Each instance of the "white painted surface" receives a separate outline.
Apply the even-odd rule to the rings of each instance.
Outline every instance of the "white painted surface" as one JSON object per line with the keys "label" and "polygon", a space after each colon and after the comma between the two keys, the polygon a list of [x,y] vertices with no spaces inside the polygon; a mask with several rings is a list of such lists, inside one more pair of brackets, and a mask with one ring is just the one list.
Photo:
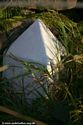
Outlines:
{"label": "white painted surface", "polygon": [[[59,50],[60,49],[59,46],[60,43],[59,42],[50,31],[43,23],[41,20],[36,20],[21,36],[17,38],[10,47],[7,53],[8,56],[10,54],[8,53],[13,53],[16,57],[21,58],[25,60],[29,60],[33,61],[38,62],[47,66],[49,64],[50,60],[51,60],[56,63],[56,56],[57,54],[59,61],[60,59],[59,54],[61,50]],[[57,50],[58,48],[58,51]]]}
{"label": "white painted surface", "polygon": [[[56,66],[59,60],[60,62],[60,57],[62,53],[63,49],[63,47],[57,39],[45,25],[42,21],[38,19],[38,20],[35,21],[29,28],[24,31],[24,33],[17,38],[10,47],[7,52],[3,59],[3,64],[5,64],[11,66],[18,66],[22,68],[18,68],[12,67],[10,68],[6,71],[5,71],[3,75],[8,78],[10,78],[18,75],[24,73],[24,66],[22,65],[17,61],[7,56],[11,55],[11,53],[19,59],[22,59],[24,61],[31,61],[36,62],[42,64],[47,67],[49,67],[50,63],[54,63]],[[40,85],[36,85],[36,83],[34,83],[32,79],[24,77],[24,86],[27,91],[26,85],[27,86],[28,84],[28,91],[26,92],[29,92],[30,88],[35,88],[32,86],[36,86],[36,88]],[[14,85],[15,89],[20,90],[18,89],[21,88],[16,86],[21,86],[21,84],[22,78],[21,78],[17,80],[14,80]],[[38,89],[38,90],[42,92],[41,89]],[[30,96],[28,97],[32,98],[34,97]]]}

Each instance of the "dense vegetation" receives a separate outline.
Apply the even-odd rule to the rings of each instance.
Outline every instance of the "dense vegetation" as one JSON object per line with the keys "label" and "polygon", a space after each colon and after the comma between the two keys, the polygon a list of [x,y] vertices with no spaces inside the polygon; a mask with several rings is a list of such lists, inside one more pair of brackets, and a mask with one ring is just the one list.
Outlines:
{"label": "dense vegetation", "polygon": [[[39,92],[40,98],[39,98],[31,103],[33,104],[29,104],[24,98],[23,99],[21,93],[20,96],[16,94],[12,88],[10,90],[10,88],[9,84],[12,83],[12,77],[10,80],[5,78],[0,78],[0,112],[0,121],[31,121],[35,122],[39,125],[43,125],[43,123],[39,123],[39,121],[36,121],[31,118],[34,118],[44,122],[49,125],[78,125],[82,125],[83,119],[82,120],[83,114],[83,23],[78,23],[74,22],[63,15],[53,10],[38,8],[38,10],[34,10],[34,14],[32,10],[31,10],[26,13],[26,8],[23,9],[19,8],[8,8],[4,10],[0,10],[0,32],[2,33],[6,33],[6,35],[8,43],[11,43],[16,37],[14,38],[15,33],[13,29],[13,38],[10,32],[12,28],[16,27],[17,21],[21,22],[25,20],[29,20],[33,21],[38,18],[44,21],[44,22],[47,26],[60,41],[65,47],[67,51],[67,54],[58,65],[59,71],[59,80],[57,81],[55,76],[57,75],[53,71],[51,76],[47,70],[47,69],[42,70],[44,69],[37,67],[39,66],[34,67],[34,63],[22,62],[21,63],[25,66],[27,73],[27,75],[33,73],[37,83],[40,84],[45,92],[46,96],[42,96]],[[52,80],[51,87],[51,91],[47,91],[41,83],[44,83],[47,78],[53,79]],[[41,77],[37,78],[36,77],[33,71],[35,70],[37,72],[41,72]],[[8,67],[2,67],[1,72]],[[1,48],[2,49],[0,51],[2,55],[4,49]],[[8,46],[6,43],[5,48],[8,48],[9,44]],[[52,71],[56,70],[52,66]],[[17,111],[12,113],[13,112],[10,110],[12,110]],[[21,76],[18,76],[14,79],[16,79]],[[21,27],[20,30],[24,30]],[[16,112],[20,112],[17,115]],[[42,76],[43,82],[41,79]],[[7,108],[12,109],[8,110]]]}

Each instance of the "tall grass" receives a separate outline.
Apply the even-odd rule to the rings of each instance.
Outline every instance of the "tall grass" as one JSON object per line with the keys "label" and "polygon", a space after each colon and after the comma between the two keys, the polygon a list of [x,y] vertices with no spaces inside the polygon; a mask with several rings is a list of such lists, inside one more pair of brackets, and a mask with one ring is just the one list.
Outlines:
{"label": "tall grass", "polygon": [[[59,71],[59,77],[58,81],[56,78],[56,74],[55,69],[53,65],[51,65],[51,73],[42,65],[37,63],[31,62],[24,62],[17,58],[16,59],[18,61],[24,66],[25,73],[9,79],[5,78],[0,78],[0,105],[4,106],[11,109],[23,114],[23,115],[27,115],[34,118],[42,121],[47,123],[49,125],[59,124],[62,125],[62,124],[69,125],[82,125],[83,119],[82,121],[83,113],[83,84],[82,86],[83,78],[83,56],[82,52],[83,44],[81,40],[82,34],[81,34],[77,24],[70,20],[66,17],[54,11],[50,11],[44,13],[28,15],[27,18],[37,19],[38,18],[42,19],[44,22],[51,30],[57,37],[65,47],[67,51],[67,56],[64,57],[58,65]],[[12,87],[11,84],[13,80],[17,80],[18,78],[22,78],[22,84],[23,84],[25,76],[30,76],[31,73],[32,77],[32,78],[36,84],[39,84],[43,90],[45,94],[44,95],[37,89],[35,89],[36,93],[39,95],[37,99],[33,100],[31,104],[27,102],[24,96],[24,91],[23,91],[18,94],[15,91]],[[0,120],[7,119],[7,120],[11,120],[13,119],[9,116],[8,118],[5,114],[1,113],[0,118]],[[0,68],[1,72],[2,71],[6,68],[2,67],[4,68]],[[43,85],[47,82],[47,88]],[[37,76],[36,73],[40,73],[40,76]],[[33,93],[33,91],[29,91],[31,92],[27,94]],[[4,108],[0,107],[0,111]],[[13,58],[14,60],[16,58],[14,56]]]}
{"label": "tall grass", "polygon": [[[35,62],[24,62],[18,59],[25,67],[26,71],[26,75],[29,76],[29,74],[32,74],[32,78],[36,84],[39,84],[42,88],[43,89],[45,94],[43,96],[41,93],[38,89],[35,89],[36,93],[40,96],[37,97],[37,99],[33,100],[31,104],[28,103],[25,98],[21,98],[23,95],[15,93],[15,90],[13,90],[10,88],[8,89],[7,90],[9,82],[11,85],[12,80],[17,79],[17,77],[21,77],[24,75],[11,78],[12,79],[3,80],[0,84],[2,84],[1,88],[3,88],[2,93],[4,92],[3,96],[1,99],[4,101],[1,103],[5,105],[3,106],[7,106],[12,108],[15,110],[25,114],[29,114],[30,116],[43,121],[43,122],[47,122],[47,124],[55,124],[53,123],[60,124],[76,124],[80,125],[82,124],[83,108],[82,100],[83,98],[83,91],[82,93],[83,87],[82,83],[83,77],[82,75],[83,71],[81,68],[79,72],[78,66],[80,66],[80,69],[83,65],[83,57],[82,55],[74,56],[69,55],[69,57],[67,56],[61,63],[60,77],[58,81],[56,79],[56,74],[53,74],[53,76],[49,75],[49,73],[48,71],[43,65],[34,63]],[[49,79],[48,85],[48,89],[44,86],[46,79]],[[37,76],[36,73],[40,73],[42,75]],[[7,98],[5,100],[5,93]],[[79,77],[78,74],[78,72],[79,73]],[[5,86],[2,85],[6,84],[5,85]],[[30,92],[33,93],[33,91]],[[56,69],[51,69],[54,70]],[[64,79],[63,77],[64,75]],[[6,86],[6,90],[5,88]],[[7,94],[8,92],[8,96]]]}
{"label": "tall grass", "polygon": [[57,13],[59,12],[52,11],[48,11],[48,12],[36,14],[33,14],[28,16],[29,18],[32,17],[30,18],[35,19],[39,18],[43,20],[44,22],[50,29],[61,42],[66,48],[66,49],[68,53],[72,53],[74,56],[74,54],[78,54],[79,52],[76,45],[79,44],[80,46],[81,42],[80,44],[80,39],[81,35],[78,29],[77,23],[74,23],[74,22],[70,20],[66,17],[64,15]]}

